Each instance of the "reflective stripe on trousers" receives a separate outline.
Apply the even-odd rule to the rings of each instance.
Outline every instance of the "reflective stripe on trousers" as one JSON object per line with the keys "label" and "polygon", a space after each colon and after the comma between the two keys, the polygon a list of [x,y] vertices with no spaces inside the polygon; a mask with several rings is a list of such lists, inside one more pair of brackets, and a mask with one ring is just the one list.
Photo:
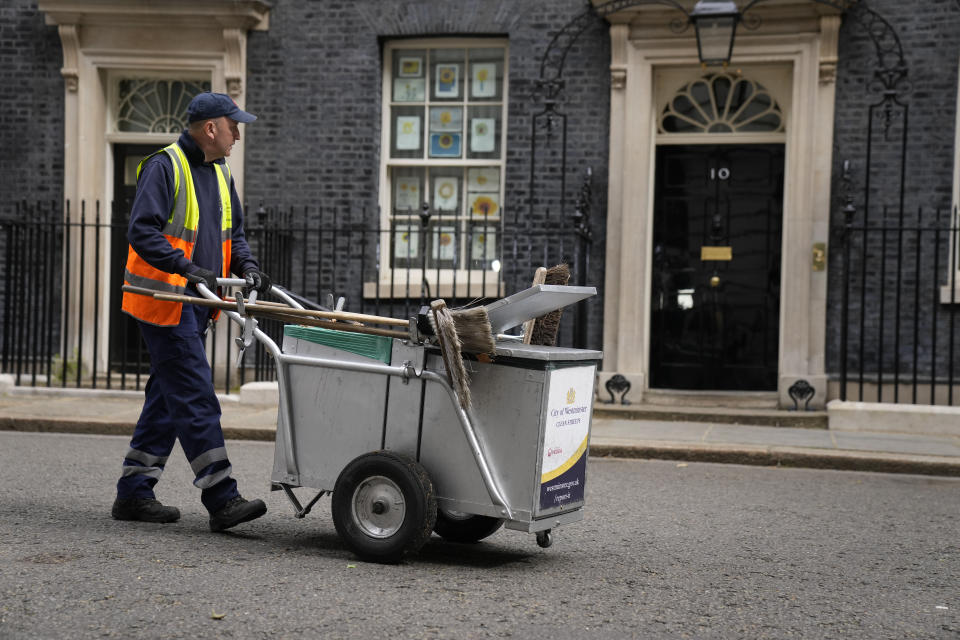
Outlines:
{"label": "reflective stripe on trousers", "polygon": [[210,313],[205,307],[185,304],[180,324],[172,327],[160,327],[139,323],[151,357],[151,374],[146,386],[144,407],[138,420],[117,488],[119,497],[154,498],[153,489],[177,440],[181,445],[195,475],[194,484],[201,489],[201,500],[208,510],[215,511],[229,499],[238,495],[220,424],[221,411],[212,383],[202,337]]}
{"label": "reflective stripe on trousers", "polygon": [[132,448],[130,448],[125,456],[122,476],[125,477],[140,474],[150,478],[159,479],[168,458],[168,456],[158,456]]}

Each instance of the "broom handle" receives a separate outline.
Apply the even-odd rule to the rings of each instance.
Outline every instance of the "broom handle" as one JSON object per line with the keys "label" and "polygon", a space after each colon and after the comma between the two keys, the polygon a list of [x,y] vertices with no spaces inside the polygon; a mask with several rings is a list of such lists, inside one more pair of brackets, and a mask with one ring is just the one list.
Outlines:
{"label": "broom handle", "polygon": [[[338,320],[364,322],[404,327],[409,327],[409,321],[379,316],[347,312],[332,312],[284,307],[283,313],[292,316],[309,317],[330,320]],[[189,296],[174,294],[154,293],[153,298],[160,300],[195,304],[229,310],[237,310],[236,302],[215,301]],[[255,312],[266,312],[279,310],[278,306],[255,303],[245,305],[245,309]]]}
{"label": "broom handle", "polygon": [[[339,322],[335,322],[300,314],[288,313],[297,310],[290,308],[285,309],[281,312],[279,308],[272,306],[266,307],[262,305],[251,304],[245,306],[245,310],[258,317],[283,321],[294,322],[308,326],[315,326],[337,330],[404,339],[409,337],[408,333]],[[173,294],[155,293],[154,298],[163,300],[189,303],[234,312],[238,311],[236,303],[217,301]]]}
{"label": "broom handle", "polygon": [[293,316],[277,311],[255,312],[256,317],[303,325],[357,333],[403,339],[410,339],[409,334],[405,332],[364,326],[365,325],[352,324],[302,316]]}
{"label": "broom handle", "polygon": [[[536,318],[532,318],[524,322],[522,333],[522,344],[530,344],[535,323]],[[547,269],[544,267],[538,267],[535,272],[532,285],[533,286],[544,283],[546,278]]]}

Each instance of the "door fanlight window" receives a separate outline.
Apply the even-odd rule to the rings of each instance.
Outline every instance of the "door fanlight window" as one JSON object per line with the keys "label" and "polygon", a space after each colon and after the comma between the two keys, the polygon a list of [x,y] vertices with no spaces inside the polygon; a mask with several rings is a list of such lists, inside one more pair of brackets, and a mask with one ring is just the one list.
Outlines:
{"label": "door fanlight window", "polygon": [[727,73],[718,73],[704,76],[682,87],[667,104],[661,112],[658,125],[660,133],[698,134],[709,133],[780,133],[784,131],[784,116],[780,106],[765,87],[747,78]]}
{"label": "door fanlight window", "polygon": [[179,133],[186,125],[186,109],[191,99],[200,92],[210,91],[211,85],[209,81],[203,81],[138,78],[125,78],[118,81],[116,130],[122,132],[155,133]]}

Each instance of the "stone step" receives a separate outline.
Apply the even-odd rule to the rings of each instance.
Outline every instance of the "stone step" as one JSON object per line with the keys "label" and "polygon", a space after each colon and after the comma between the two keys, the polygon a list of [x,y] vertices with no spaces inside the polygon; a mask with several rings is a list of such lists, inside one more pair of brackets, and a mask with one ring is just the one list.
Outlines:
{"label": "stone step", "polygon": [[767,409],[774,410],[778,408],[778,394],[773,391],[768,392],[718,391],[698,391],[649,389],[644,391],[641,403],[649,405],[661,405],[675,407],[695,407],[708,408],[723,407],[741,409]]}
{"label": "stone step", "polygon": [[738,408],[718,406],[675,406],[647,403],[632,405],[616,405],[597,402],[594,406],[593,419],[608,419],[673,422],[701,422],[776,427],[785,427],[819,429],[828,429],[828,415],[826,411],[789,411],[765,408]]}

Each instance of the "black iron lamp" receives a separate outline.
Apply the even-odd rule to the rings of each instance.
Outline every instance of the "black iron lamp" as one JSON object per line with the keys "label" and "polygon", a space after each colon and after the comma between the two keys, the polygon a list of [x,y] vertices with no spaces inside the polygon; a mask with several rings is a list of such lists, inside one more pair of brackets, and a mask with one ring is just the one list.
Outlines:
{"label": "black iron lamp", "polygon": [[695,27],[699,58],[704,66],[719,65],[725,66],[729,63],[732,53],[737,25],[742,15],[734,2],[729,0],[699,0],[690,14],[689,18]]}

